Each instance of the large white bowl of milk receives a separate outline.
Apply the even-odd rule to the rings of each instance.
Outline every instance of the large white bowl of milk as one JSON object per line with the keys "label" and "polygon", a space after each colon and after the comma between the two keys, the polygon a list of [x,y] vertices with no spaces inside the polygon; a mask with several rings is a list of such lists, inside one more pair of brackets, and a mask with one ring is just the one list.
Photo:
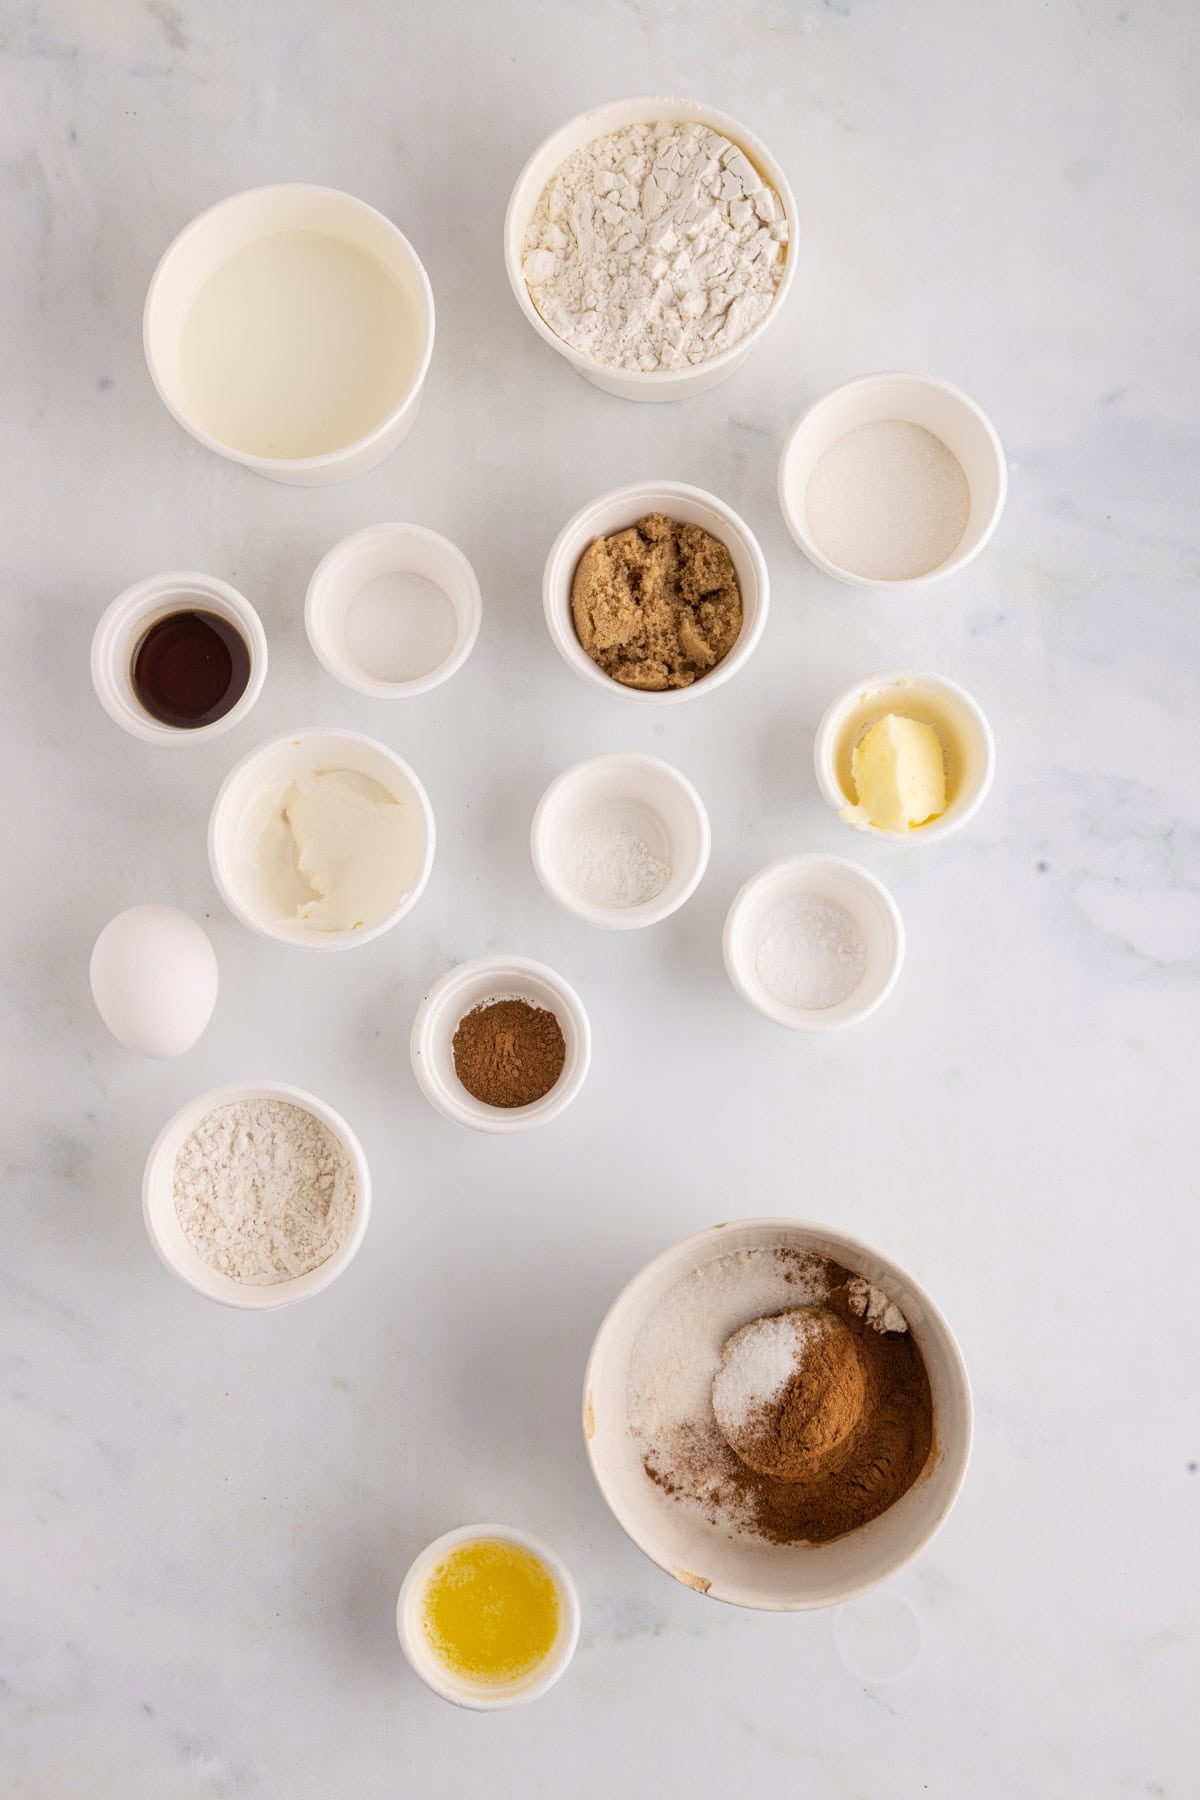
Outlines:
{"label": "large white bowl of milk", "polygon": [[149,286],[144,315],[144,344],[149,371],[164,404],[185,429],[208,448],[277,481],[304,486],[340,481],[372,469],[397,447],[414,422],[434,340],[434,302],[427,274],[408,240],[384,215],[348,194],[318,186],[290,183],[250,190],[217,203],[186,226],[166,251]]}

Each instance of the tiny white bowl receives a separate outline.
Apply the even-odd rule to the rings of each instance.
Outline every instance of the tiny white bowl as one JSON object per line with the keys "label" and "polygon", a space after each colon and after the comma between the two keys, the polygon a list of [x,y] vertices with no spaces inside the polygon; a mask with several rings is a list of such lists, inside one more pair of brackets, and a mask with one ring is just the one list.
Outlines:
{"label": "tiny white bowl", "polygon": [[[416,1557],[405,1577],[397,1600],[396,1625],[402,1651],[411,1668],[434,1693],[453,1704],[475,1711],[499,1711],[523,1705],[543,1696],[559,1680],[573,1658],[580,1634],[581,1610],[577,1588],[563,1560],[539,1538],[512,1527],[488,1523],[459,1527],[434,1540]],[[419,1615],[425,1587],[437,1563],[460,1544],[483,1539],[512,1543],[530,1552],[546,1566],[558,1589],[560,1603],[558,1636],[543,1664],[524,1679],[501,1687],[468,1682],[448,1669],[431,1650]]]}
{"label": "tiny white bowl", "polygon": [[[645,96],[604,103],[574,118],[546,138],[531,155],[517,179],[507,209],[503,237],[506,272],[519,308],[536,332],[586,380],[611,395],[639,401],[671,401],[699,394],[719,384],[742,364],[779,313],[792,284],[796,268],[797,209],[793,191],[782,168],[761,140],[728,114],[696,101],[662,96]],[[542,318],[532,300],[524,275],[522,251],[527,228],[546,184],[570,154],[602,136],[630,125],[661,122],[672,124],[694,122],[708,126],[739,147],[780,199],[789,229],[783,272],[772,306],[738,344],[700,364],[674,370],[642,371],[610,366],[588,357],[558,337]]]}
{"label": "tiny white bowl", "polygon": [[[972,1402],[967,1370],[951,1329],[930,1296],[903,1267],[877,1249],[830,1226],[791,1219],[760,1218],[711,1227],[670,1247],[642,1268],[618,1295],[597,1332],[585,1374],[583,1422],[586,1451],[600,1492],[621,1527],[644,1554],[679,1582],[716,1600],[764,1611],[798,1611],[841,1604],[891,1578],[926,1546],[948,1517],[966,1476],[972,1440]],[[934,1447],[922,1476],[893,1506],[868,1524],[828,1544],[777,1545],[747,1534],[736,1535],[680,1507],[646,1475],[642,1452],[626,1423],[630,1357],[646,1320],[666,1295],[695,1269],[722,1255],[777,1245],[827,1257],[876,1285],[901,1309],[927,1368],[934,1410]]]}
{"label": "tiny white bowl", "polygon": [[[684,483],[635,483],[600,496],[579,510],[562,529],[549,552],[543,578],[543,605],[551,638],[567,665],[592,687],[642,705],[673,705],[692,700],[722,686],[742,668],[759,643],[766,623],[769,601],[769,581],[766,561],[756,537],[736,512],[712,494]],[[657,692],[630,688],[602,671],[583,648],[575,628],[571,607],[571,587],[581,556],[593,541],[625,529],[655,511],[684,523],[697,525],[721,541],[729,551],[739,583],[743,609],[742,629],[731,650],[714,669],[687,687]]]}
{"label": "tiny white bowl", "polygon": [[[725,922],[722,944],[725,965],[734,988],[751,1006],[775,1024],[806,1033],[822,1033],[858,1023],[878,1009],[894,988],[903,964],[905,941],[902,920],[893,897],[877,878],[845,857],[805,853],[768,865],[749,879],[734,898]],[[764,923],[776,907],[799,896],[811,896],[842,908],[861,930],[866,950],[866,968],[855,990],[839,1003],[823,1009],[799,1009],[780,1000],[767,989],[757,971],[756,958]]]}
{"label": "tiny white bowl", "polygon": [[[305,626],[312,649],[327,671],[349,688],[371,697],[387,699],[417,696],[436,688],[462,667],[474,646],[483,614],[479,583],[470,562],[456,546],[440,534],[421,526],[394,523],[370,526],[346,536],[325,555],[310,580],[305,601]],[[434,666],[411,678],[391,679],[374,674],[355,659],[348,640],[348,619],[352,606],[365,587],[379,577],[404,573],[424,578],[442,591],[455,616],[455,635],[447,654]]]}
{"label": "tiny white bowl", "polygon": [[[819,397],[801,414],[785,442],[778,471],[779,502],[791,535],[810,560],[824,572],[847,584],[881,590],[909,590],[927,587],[962,569],[979,554],[994,532],[1003,511],[1007,490],[1007,467],[999,435],[980,407],[961,390],[938,378],[920,373],[894,371],[860,376]],[[968,520],[962,538],[952,554],[934,568],[916,577],[885,579],[857,574],[828,560],[808,530],[806,499],[809,478],[823,453],[847,432],[868,423],[897,420],[919,425],[943,442],[957,459],[967,479],[970,496]]]}
{"label": "tiny white bowl", "polygon": [[[162,256],[150,284],[144,308],[143,339],[148,370],[161,400],[183,429],[209,449],[268,478],[290,485],[313,486],[344,481],[374,468],[395,450],[414,424],[433,348],[435,324],[433,295],[426,272],[409,241],[389,219],[356,197],[324,186],[298,183],[266,186],[232,195],[205,210],[181,230]],[[311,232],[362,251],[388,273],[415,321],[420,340],[411,375],[386,412],[363,435],[318,454],[295,457],[265,455],[222,441],[196,419],[181,363],[180,345],[191,308],[208,281],[231,256],[256,242],[282,232]],[[286,305],[286,296],[274,295],[264,305]]]}
{"label": "tiny white bowl", "polygon": [[[822,796],[843,821],[863,834],[897,844],[912,846],[941,840],[959,831],[981,808],[992,786],[995,764],[994,736],[984,712],[966,690],[947,678],[921,670],[892,670],[873,675],[845,690],[829,705],[814,739],[814,768]],[[856,802],[850,759],[854,747],[871,725],[889,713],[896,713],[928,723],[940,737],[947,766],[947,807],[938,818],[907,832],[892,832],[853,815]]]}
{"label": "tiny white bowl", "polygon": [[[233,1308],[261,1311],[276,1310],[307,1299],[327,1288],[353,1260],[366,1232],[372,1205],[369,1167],[358,1138],[342,1116],[312,1094],[289,1084],[266,1081],[233,1084],[208,1091],[192,1100],[170,1118],[157,1137],[146,1161],[142,1185],[143,1218],[152,1246],[170,1272],[202,1296]],[[312,1113],[339,1139],[350,1161],[355,1181],[355,1210],[347,1237],[326,1261],[306,1274],[263,1287],[239,1282],[209,1266],[194,1250],[177,1219],[173,1191],[174,1166],[180,1148],[205,1117],[217,1107],[261,1099],[284,1101]]]}
{"label": "tiny white bowl", "polygon": [[[586,759],[565,770],[547,788],[535,812],[531,832],[531,852],[535,869],[546,892],[569,912],[597,927],[627,931],[652,924],[674,913],[694,893],[708,864],[712,837],[707,813],[698,791],[678,770],[654,755],[615,753]],[[608,824],[636,832],[671,872],[663,889],[649,901],[621,908],[594,903],[573,884],[564,852],[573,830],[600,814]]]}
{"label": "tiny white bowl", "polygon": [[[236,589],[216,577],[192,571],[172,571],[147,577],[117,595],[101,616],[92,639],[90,655],[91,678],[98,698],[109,716],[132,736],[161,745],[195,744],[219,736],[236,726],[256,703],[266,677],[268,662],[267,640],[260,618],[251,604]],[[235,626],[249,650],[250,670],[246,688],[234,706],[219,719],[194,728],[173,726],[153,717],[140,702],[132,681],[133,660],[143,637],[154,623],[179,611],[211,612]]]}
{"label": "tiny white bowl", "polygon": [[[410,1042],[412,1066],[423,1093],[435,1108],[456,1124],[483,1132],[510,1134],[541,1126],[564,1111],[582,1087],[591,1059],[591,1036],[589,1018],[575,990],[545,964],[521,957],[480,957],[460,964],[439,979],[426,994],[415,1015]],[[461,1020],[476,1007],[489,1001],[517,998],[556,1014],[567,1049],[563,1069],[553,1088],[539,1100],[523,1107],[493,1107],[475,1098],[462,1084],[454,1067],[453,1037]]]}
{"label": "tiny white bowl", "polygon": [[[208,827],[208,855],[214,881],[229,910],[250,929],[271,940],[318,952],[335,952],[350,949],[376,939],[412,910],[428,882],[435,851],[434,815],[425,790],[412,768],[387,746],[363,734],[338,728],[311,727],[270,741],[249,752],[230,770],[217,794]],[[317,930],[294,918],[281,918],[259,866],[259,848],[266,818],[295,778],[320,769],[347,769],[373,778],[414,814],[419,856],[411,886],[387,915],[359,930],[338,931]]]}

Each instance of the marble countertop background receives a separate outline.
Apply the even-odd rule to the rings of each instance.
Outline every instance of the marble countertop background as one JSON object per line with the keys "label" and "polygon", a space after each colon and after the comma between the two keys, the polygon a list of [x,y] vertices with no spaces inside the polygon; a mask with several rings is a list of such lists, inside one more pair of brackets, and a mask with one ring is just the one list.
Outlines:
{"label": "marble countertop background", "polygon": [[[861,0],[403,5],[377,0],[0,0],[0,427],[6,774],[4,1228],[0,1252],[0,1790],[23,1799],[218,1797],[814,1794],[824,1800],[1101,1800],[1196,1794],[1198,976],[1196,124],[1200,21],[1185,1]],[[977,1447],[962,1499],[940,1537],[879,1604],[920,1649],[906,1674],[864,1680],[862,1642],[884,1615],[752,1616],[705,1601],[647,1564],[611,1520],[588,1474],[578,1427],[581,1370],[594,1329],[618,1287],[654,1251],[713,1220],[770,1212],[828,1219],[887,1247],[931,1289],[960,1335],[976,1391]],[[746,120],[788,167],[802,214],[795,293],[759,351],[725,387],[680,407],[636,408],[589,389],[528,329],[505,285],[499,231],[511,181],[535,142],[591,102],[646,91],[694,93]],[[157,403],[141,359],[140,304],[157,255],[190,215],[227,192],[281,178],[343,186],[394,216],[426,260],[438,303],[438,341],[417,431],[385,467],[341,489],[276,488],[201,451]],[[376,1211],[355,1267],[318,1301],[268,1319],[226,1314],[171,1281],[146,1244],[137,1198],[143,1156],[164,1117],[205,1086],[256,1073],[309,1086],[350,1117],[374,1166]],[[204,822],[223,771],[256,740],[315,721],[378,732],[410,759],[429,787],[441,838],[431,887],[402,927],[354,956],[315,960],[254,939],[222,910],[206,868]],[[774,587],[765,643],[731,685],[663,719],[590,692],[560,664],[540,620],[540,567],[561,521],[606,486],[665,475],[724,495],[762,536]],[[964,386],[995,418],[1012,462],[1008,514],[981,560],[931,593],[887,601],[824,579],[790,543],[774,497],[783,434],[808,399],[856,371],[924,367]],[[535,1708],[484,1719],[439,1704],[401,1662],[391,1614],[407,1561],[431,1535],[480,1516],[512,1520],[551,1539],[578,1573],[586,1623],[570,1677]],[[849,851],[891,883],[910,933],[902,985],[870,1024],[826,1042],[775,1032],[737,1000],[720,965],[720,923],[739,882],[764,861],[804,848]],[[502,947],[544,958],[577,985],[592,1013],[596,1057],[585,1093],[557,1126],[508,1142],[456,1132],[421,1099],[406,1061],[410,1018],[428,981],[460,958]],[[809,759],[815,722],[843,683],[897,662],[944,669],[981,698],[999,739],[997,788],[972,829],[939,850],[908,855],[850,837],[817,796]],[[530,812],[550,776],[581,755],[620,747],[662,752],[697,781],[713,816],[714,858],[698,895],[666,925],[630,936],[589,933],[541,894],[526,851]],[[271,675],[254,715],[227,739],[163,755],[119,733],[90,693],[87,643],[108,598],[146,572],[195,566],[234,581],[261,610],[271,641]],[[307,649],[301,599],[315,561],[345,531],[387,517],[427,523],[462,545],[482,578],[486,623],[467,669],[434,695],[389,708],[338,688]],[[206,921],[221,960],[222,996],[206,1037],[178,1064],[143,1064],[107,1038],[89,1002],[86,958],[107,917],[143,899],[175,903]]]}

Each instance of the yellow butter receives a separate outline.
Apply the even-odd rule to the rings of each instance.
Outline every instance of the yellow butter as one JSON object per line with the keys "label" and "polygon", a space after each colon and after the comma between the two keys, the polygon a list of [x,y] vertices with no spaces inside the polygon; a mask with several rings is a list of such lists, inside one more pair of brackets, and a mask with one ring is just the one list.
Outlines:
{"label": "yellow butter", "polygon": [[505,1685],[518,1681],[536,1669],[550,1654],[558,1638],[560,1606],[557,1582],[545,1564],[529,1550],[511,1541],[483,1539],[465,1542],[454,1547],[433,1571],[424,1595],[423,1622],[429,1646],[450,1670],[470,1681],[481,1684]]}
{"label": "yellow butter", "polygon": [[888,714],[873,724],[852,751],[851,768],[858,804],[849,813],[884,830],[902,833],[940,816],[946,810],[946,778],[942,743],[934,729],[924,722],[897,714]]}

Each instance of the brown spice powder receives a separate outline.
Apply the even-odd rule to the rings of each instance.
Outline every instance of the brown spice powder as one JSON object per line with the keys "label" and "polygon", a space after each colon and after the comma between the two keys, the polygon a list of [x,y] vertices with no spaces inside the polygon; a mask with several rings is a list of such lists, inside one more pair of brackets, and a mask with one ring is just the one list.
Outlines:
{"label": "brown spice powder", "polygon": [[460,1081],[472,1096],[490,1106],[510,1108],[532,1104],[550,1091],[558,1081],[565,1063],[567,1045],[555,1013],[520,999],[504,999],[482,1003],[460,1020],[452,1041],[453,1063]]}

